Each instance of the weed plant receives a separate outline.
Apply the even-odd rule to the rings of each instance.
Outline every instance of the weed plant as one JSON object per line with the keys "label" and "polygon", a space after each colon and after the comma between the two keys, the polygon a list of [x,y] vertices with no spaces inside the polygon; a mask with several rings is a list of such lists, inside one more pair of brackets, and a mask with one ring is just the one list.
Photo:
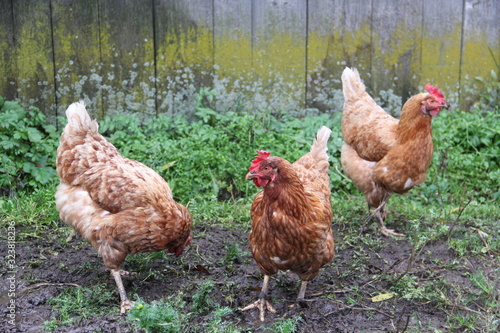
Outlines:
{"label": "weed plant", "polygon": [[26,110],[16,102],[5,101],[0,95],[0,195],[8,193],[12,197],[17,189],[27,187],[31,189],[41,187],[55,178],[55,155],[59,134],[54,126],[46,123],[46,116],[37,108],[31,107]]}
{"label": "weed plant", "polygon": [[135,327],[143,330],[148,333],[176,333],[181,332],[188,318],[177,310],[182,307],[183,302],[177,302],[181,299],[178,296],[175,302],[169,299],[166,301],[155,301],[148,303],[140,299],[135,303],[133,308],[127,313],[127,318],[132,322]]}
{"label": "weed plant", "polygon": [[79,319],[90,319],[108,312],[115,304],[115,295],[107,290],[103,285],[96,285],[88,288],[78,286],[65,289],[58,297],[50,299],[48,303],[52,305],[53,309],[57,311],[56,317],[52,320],[45,322],[45,327],[49,332],[61,326],[69,325]]}

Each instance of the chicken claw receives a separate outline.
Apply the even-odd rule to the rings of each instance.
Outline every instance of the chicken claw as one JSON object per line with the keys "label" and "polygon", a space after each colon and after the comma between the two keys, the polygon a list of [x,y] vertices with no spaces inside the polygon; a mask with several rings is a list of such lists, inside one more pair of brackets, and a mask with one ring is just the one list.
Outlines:
{"label": "chicken claw", "polygon": [[265,310],[267,310],[273,313],[276,313],[276,311],[267,300],[262,299],[258,299],[258,300],[242,309],[242,311],[250,310],[251,309],[255,308],[259,308],[260,314],[260,319],[263,323],[265,320]]}
{"label": "chicken claw", "polygon": [[396,237],[406,237],[406,235],[401,233],[399,233],[392,229],[388,229],[385,225],[384,223],[384,219],[379,211],[376,213],[378,220],[378,224],[381,234],[387,237],[388,235],[392,235]]}
{"label": "chicken claw", "polygon": [[394,229],[388,229],[383,225],[381,226],[380,227],[380,232],[385,236],[392,235],[398,237],[406,237],[406,235],[401,233],[399,233],[393,230]]}
{"label": "chicken claw", "polygon": [[134,306],[135,302],[131,301],[127,299],[127,300],[121,302],[120,313],[122,315],[126,313],[126,311],[130,309]]}
{"label": "chicken claw", "polygon": [[126,277],[130,276],[132,277],[137,275],[137,273],[135,272],[131,272],[123,270],[120,269],[120,275],[123,276],[128,276]]}
{"label": "chicken claw", "polygon": [[386,204],[390,197],[390,195],[386,195],[379,207],[373,210],[372,213],[366,220],[362,227],[362,231],[364,229],[367,223],[375,217],[378,219],[378,224],[381,234],[387,237],[388,235],[392,235],[396,237],[406,237],[406,235],[401,233],[396,232],[395,230],[386,228],[385,223],[384,225],[384,220],[386,216]]}
{"label": "chicken claw", "polygon": [[265,311],[266,309],[272,313],[276,313],[276,311],[266,299],[265,300],[268,290],[269,286],[269,282],[270,276],[266,275],[264,275],[264,279],[261,291],[259,295],[259,299],[255,302],[249,305],[242,309],[242,311],[250,310],[251,309],[255,308],[259,308],[260,312],[260,319],[263,323],[264,321],[264,317]]}

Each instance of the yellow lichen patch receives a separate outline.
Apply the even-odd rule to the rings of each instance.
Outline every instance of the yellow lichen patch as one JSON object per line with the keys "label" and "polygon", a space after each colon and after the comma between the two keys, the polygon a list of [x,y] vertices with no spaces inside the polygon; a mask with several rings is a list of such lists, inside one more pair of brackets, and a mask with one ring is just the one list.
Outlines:
{"label": "yellow lichen patch", "polygon": [[247,78],[252,72],[252,48],[251,37],[241,34],[231,36],[221,36],[215,39],[214,62],[217,65],[215,70],[218,76],[240,78],[240,79]]}
{"label": "yellow lichen patch", "polygon": [[370,69],[371,39],[371,26],[364,21],[359,28],[352,31],[332,28],[328,36],[318,33],[310,33],[308,36],[308,74],[312,74],[317,68],[322,67],[326,70],[332,73],[340,73],[346,65],[352,66],[364,71]]}
{"label": "yellow lichen patch", "polygon": [[[491,45],[484,34],[477,34],[464,40],[464,46],[462,52],[462,62],[460,82],[460,107],[463,109],[468,110],[476,99],[477,101],[477,91],[482,89],[482,85],[476,79],[476,77],[480,77],[486,80],[492,80],[491,71],[493,70],[498,72],[494,57],[495,55],[497,63],[500,59],[500,54],[498,45]],[[490,52],[491,49],[494,55]]]}
{"label": "yellow lichen patch", "polygon": [[7,35],[2,28],[0,30],[0,76],[4,78],[0,82],[0,96],[5,96],[5,92],[9,84],[8,79],[11,79],[11,76],[14,71],[11,54],[13,50],[11,46],[7,41]]}
{"label": "yellow lichen patch", "polygon": [[254,44],[253,53],[253,65],[256,78],[262,82],[265,88],[263,94],[271,98],[271,94],[281,94],[301,107],[305,104],[305,72],[306,64],[305,39],[288,33],[282,33],[266,39],[260,39],[258,43]]}
{"label": "yellow lichen patch", "polygon": [[266,40],[262,40],[254,46],[253,53],[253,64],[255,72],[259,78],[270,83],[275,82],[277,77],[283,78],[285,82],[295,87],[299,87],[304,85],[305,53],[305,40],[287,33],[282,33]]}
{"label": "yellow lichen patch", "polygon": [[[103,108],[110,111],[106,113],[118,113],[132,111],[152,114],[156,114],[155,105],[155,83],[153,79],[155,71],[154,47],[153,38],[139,38],[134,35],[132,40],[124,40],[122,35],[120,40],[116,35],[116,30],[106,23],[102,23],[103,28],[100,34],[100,41],[102,69],[102,79],[104,87],[102,92],[103,102]],[[138,36],[148,36],[152,33],[147,26],[141,26],[137,32]],[[113,30],[113,34],[109,33]]]}
{"label": "yellow lichen patch", "polygon": [[51,44],[49,34],[36,34],[36,32],[40,26],[38,21],[34,21],[34,25],[28,26],[23,26],[18,37],[18,47],[16,48],[16,52],[18,75],[18,80],[30,80],[35,77],[35,74],[38,70],[41,67],[48,70],[52,69],[52,63],[50,57],[50,53],[48,53],[44,46],[50,46]]}
{"label": "yellow lichen patch", "polygon": [[21,97],[31,105],[34,105],[45,111],[47,115],[53,115],[55,98],[54,89],[54,65],[52,59],[52,46],[50,28],[42,18],[37,15],[44,12],[41,4],[36,4],[32,10],[35,16],[33,20],[27,19],[21,19],[17,22],[16,41],[16,48],[12,50],[10,54],[12,57],[9,61],[13,76],[17,84],[16,88],[17,95]]}
{"label": "yellow lichen patch", "polygon": [[372,83],[374,94],[377,95],[381,90],[394,89],[396,94],[402,96],[411,92],[407,89],[418,84],[420,70],[421,30],[416,28],[410,29],[408,25],[401,21],[398,28],[389,33],[385,32],[383,33],[373,32],[373,39],[372,68],[371,72],[372,76]]}
{"label": "yellow lichen patch", "polygon": [[164,41],[159,44],[158,51],[158,64],[167,68],[176,68],[180,66],[191,65],[195,65],[210,70],[213,63],[213,33],[200,27],[195,28],[191,27],[183,31],[179,31],[175,33],[172,31],[167,34]]}
{"label": "yellow lichen patch", "polygon": [[460,39],[461,29],[461,24],[457,23],[454,29],[450,31],[441,31],[438,38],[434,32],[430,32],[424,29],[422,39],[422,54],[420,80],[420,85],[424,86],[427,82],[437,86],[444,92],[448,102],[452,105],[456,105],[458,101],[458,87],[460,68],[460,61],[461,43]]}

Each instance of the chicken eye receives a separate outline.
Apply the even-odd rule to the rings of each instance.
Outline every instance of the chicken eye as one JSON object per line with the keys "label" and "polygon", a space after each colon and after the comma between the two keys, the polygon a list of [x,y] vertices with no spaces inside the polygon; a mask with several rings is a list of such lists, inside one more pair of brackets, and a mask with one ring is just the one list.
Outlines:
{"label": "chicken eye", "polygon": [[264,166],[264,171],[269,171],[270,169],[269,165],[268,167],[267,165],[265,168]]}

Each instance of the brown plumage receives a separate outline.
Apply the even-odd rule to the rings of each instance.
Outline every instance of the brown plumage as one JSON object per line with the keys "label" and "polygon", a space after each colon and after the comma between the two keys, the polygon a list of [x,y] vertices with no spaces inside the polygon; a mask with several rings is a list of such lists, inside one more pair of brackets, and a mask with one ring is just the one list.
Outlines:
{"label": "brown plumage", "polygon": [[117,284],[121,299],[121,314],[132,306],[126,295],[120,275],[120,268],[129,253],[158,251],[167,249],[179,256],[190,240],[191,216],[185,207],[175,202],[167,182],[153,170],[139,162],[122,157],[114,146],[98,133],[98,125],[96,121],[91,121],[83,103],[79,102],[71,105],[66,112],[68,122],[61,136],[57,154],[57,170],[60,180],[60,184],[55,195],[57,208],[61,218],[93,246],[111,272]]}
{"label": "brown plumage", "polygon": [[383,110],[366,91],[357,71],[346,68],[342,75],[343,90],[345,99],[344,103],[342,123],[342,132],[345,143],[342,148],[341,161],[345,173],[364,194],[370,208],[374,210],[372,217],[376,216],[379,221],[379,227],[382,234],[386,235],[405,236],[385,227],[384,222],[386,213],[385,206],[390,197],[391,193],[406,194],[409,190],[425,181],[426,173],[432,159],[433,147],[431,126],[432,118],[438,114],[443,108],[448,108],[445,98],[437,88],[427,84],[425,89],[429,92],[412,96],[403,106],[400,119],[395,119]]}
{"label": "brown plumage", "polygon": [[249,237],[251,251],[261,273],[265,275],[262,290],[258,301],[248,306],[244,310],[260,307],[260,318],[263,322],[265,308],[273,312],[275,311],[265,299],[268,289],[269,277],[277,272],[290,270],[298,275],[302,282],[297,300],[304,299],[307,283],[317,275],[321,267],[330,262],[334,254],[334,242],[332,232],[332,210],[330,202],[330,184],[328,174],[327,142],[332,131],[323,126],[319,131],[310,151],[293,164],[280,157],[270,156],[268,152],[259,151],[259,155],[253,162],[246,179],[252,179],[256,185],[265,187],[254,199],[251,210],[252,222],[252,230]]}

